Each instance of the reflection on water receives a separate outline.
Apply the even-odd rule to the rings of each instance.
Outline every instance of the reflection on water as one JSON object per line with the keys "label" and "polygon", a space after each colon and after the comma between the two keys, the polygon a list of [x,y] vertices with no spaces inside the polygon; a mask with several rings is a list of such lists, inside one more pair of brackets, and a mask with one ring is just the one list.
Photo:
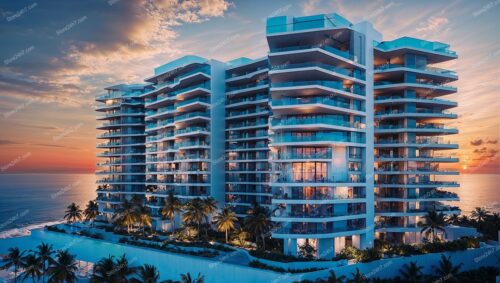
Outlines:
{"label": "reflection on water", "polygon": [[469,214],[476,207],[484,207],[493,212],[500,212],[500,174],[462,174],[464,175],[455,176],[448,178],[451,180],[457,180],[460,184],[460,188],[449,189],[452,191],[457,192],[460,198],[458,205],[462,210],[462,214]]}
{"label": "reflection on water", "polygon": [[83,208],[88,201],[96,198],[95,187],[95,174],[0,174],[0,231],[41,223],[61,220],[64,214],[64,210],[69,203],[75,202]]}

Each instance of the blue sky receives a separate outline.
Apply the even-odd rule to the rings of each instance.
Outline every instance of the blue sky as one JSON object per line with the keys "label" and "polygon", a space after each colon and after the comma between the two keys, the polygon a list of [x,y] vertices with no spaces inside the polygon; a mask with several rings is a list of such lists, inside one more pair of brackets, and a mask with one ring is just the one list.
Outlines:
{"label": "blue sky", "polygon": [[290,15],[297,16],[336,12],[355,23],[368,19],[389,40],[402,36],[411,36],[448,43],[459,55],[459,59],[442,66],[457,71],[461,80],[454,84],[459,87],[459,93],[450,98],[459,102],[458,113],[460,117],[454,124],[460,128],[460,135],[453,139],[460,143],[461,166],[472,172],[499,173],[500,161],[498,157],[500,123],[499,110],[500,44],[500,0],[466,1],[425,0],[421,1],[363,1],[359,0],[343,1],[310,0],[306,1],[233,1],[215,0],[193,1],[135,1],[117,0],[49,1],[18,1],[0,1],[0,31],[2,43],[0,49],[0,165],[21,159],[11,170],[28,171],[54,171],[89,172],[93,170],[95,161],[95,118],[93,98],[106,86],[124,82],[141,82],[143,78],[152,74],[154,67],[186,54],[193,54],[225,61],[242,56],[254,58],[266,55],[265,20],[267,16]]}

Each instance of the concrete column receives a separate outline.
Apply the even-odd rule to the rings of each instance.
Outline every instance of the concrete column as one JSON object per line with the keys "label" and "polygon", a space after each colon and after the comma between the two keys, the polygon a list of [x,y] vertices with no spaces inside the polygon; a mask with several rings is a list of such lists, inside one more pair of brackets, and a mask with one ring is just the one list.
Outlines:
{"label": "concrete column", "polygon": [[373,228],[366,233],[360,235],[360,249],[365,249],[373,247],[374,243],[374,233]]}
{"label": "concrete column", "polygon": [[295,239],[290,238],[288,238],[283,239],[283,251],[285,255],[297,256],[297,240]]}
{"label": "concrete column", "polygon": [[334,239],[330,238],[326,238],[328,239],[319,239],[318,244],[318,249],[317,254],[318,252],[318,257],[322,259],[332,259],[335,255],[335,248]]}

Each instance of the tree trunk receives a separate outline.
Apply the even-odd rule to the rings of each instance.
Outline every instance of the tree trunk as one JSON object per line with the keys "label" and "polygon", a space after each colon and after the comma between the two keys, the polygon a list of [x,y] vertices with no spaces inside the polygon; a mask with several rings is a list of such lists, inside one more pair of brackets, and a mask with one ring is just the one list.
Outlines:
{"label": "tree trunk", "polygon": [[228,243],[228,229],[225,230],[225,235],[226,243]]}

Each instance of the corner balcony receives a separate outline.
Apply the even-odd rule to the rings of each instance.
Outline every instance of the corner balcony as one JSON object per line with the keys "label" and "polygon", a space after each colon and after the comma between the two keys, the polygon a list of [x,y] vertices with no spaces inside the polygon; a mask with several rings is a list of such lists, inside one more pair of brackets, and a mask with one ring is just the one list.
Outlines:
{"label": "corner balcony", "polygon": [[316,81],[306,81],[284,82],[271,83],[270,90],[271,93],[278,93],[289,94],[297,92],[298,93],[308,93],[312,90],[317,90],[322,91],[327,94],[337,94],[342,95],[349,98],[361,99],[365,99],[365,89],[362,87],[354,85],[350,86],[346,86],[340,81],[324,81],[318,80]]}
{"label": "corner balcony", "polygon": [[361,123],[357,122],[351,122],[339,119],[339,118],[333,115],[317,115],[319,116],[299,117],[301,118],[293,117],[273,118],[271,122],[271,126],[273,130],[301,129],[299,128],[318,130],[333,130],[356,131],[364,131],[365,125]]}

